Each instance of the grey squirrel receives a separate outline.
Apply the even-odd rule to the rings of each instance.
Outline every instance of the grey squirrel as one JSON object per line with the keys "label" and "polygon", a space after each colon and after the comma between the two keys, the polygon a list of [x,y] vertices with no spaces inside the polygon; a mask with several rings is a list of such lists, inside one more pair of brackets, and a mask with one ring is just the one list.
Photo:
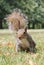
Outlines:
{"label": "grey squirrel", "polygon": [[[12,13],[8,15],[5,19],[7,20],[9,25],[9,29],[14,30],[12,31],[17,31],[17,35],[16,44],[16,51],[24,50],[33,51],[35,47],[36,44],[35,43],[31,37],[27,32],[27,29],[28,25],[27,18],[23,15],[25,14],[21,15],[23,14],[18,11],[16,12],[17,11],[13,11]],[[16,8],[16,10],[17,10],[17,9]]]}

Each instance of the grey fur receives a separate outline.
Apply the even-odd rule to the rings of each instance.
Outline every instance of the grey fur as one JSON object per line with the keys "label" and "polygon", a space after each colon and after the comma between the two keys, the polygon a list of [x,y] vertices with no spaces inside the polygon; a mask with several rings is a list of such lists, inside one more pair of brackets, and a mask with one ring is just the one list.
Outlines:
{"label": "grey fur", "polygon": [[[24,37],[20,36],[22,37],[17,38],[16,49],[17,52],[21,50],[26,50],[27,51],[34,52],[35,47],[36,45],[31,36],[25,31],[23,34]],[[22,31],[21,30],[21,32],[22,32]],[[26,41],[28,42],[25,42]]]}

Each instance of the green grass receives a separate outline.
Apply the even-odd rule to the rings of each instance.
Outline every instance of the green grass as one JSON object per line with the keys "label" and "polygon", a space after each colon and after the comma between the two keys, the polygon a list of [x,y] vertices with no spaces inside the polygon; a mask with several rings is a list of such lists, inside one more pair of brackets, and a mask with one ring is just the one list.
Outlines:
{"label": "green grass", "polygon": [[[0,65],[44,65],[44,31],[43,30],[38,32],[39,31],[35,31],[31,30],[33,31],[28,31],[32,36],[32,37],[35,41],[36,42],[36,46],[37,50],[36,53],[32,53],[28,52],[30,53],[22,52],[17,52],[19,53],[15,52],[14,43],[15,45],[15,39],[14,41],[15,37],[12,33],[11,35],[9,34],[1,34],[0,32]],[[13,45],[12,47],[12,45],[8,46],[6,44],[11,42]],[[5,33],[5,32],[4,31],[4,33]]]}

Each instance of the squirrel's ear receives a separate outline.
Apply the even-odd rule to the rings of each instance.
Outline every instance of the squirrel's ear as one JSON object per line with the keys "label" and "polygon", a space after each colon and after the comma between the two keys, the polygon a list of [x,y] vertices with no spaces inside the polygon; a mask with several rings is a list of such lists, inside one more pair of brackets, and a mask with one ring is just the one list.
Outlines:
{"label": "squirrel's ear", "polygon": [[25,29],[25,32],[27,32],[27,26]]}

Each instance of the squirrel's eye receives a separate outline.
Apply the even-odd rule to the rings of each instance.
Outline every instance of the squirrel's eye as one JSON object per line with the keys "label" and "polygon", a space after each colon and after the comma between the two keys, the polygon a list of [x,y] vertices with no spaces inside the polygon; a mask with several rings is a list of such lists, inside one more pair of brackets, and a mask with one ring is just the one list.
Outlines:
{"label": "squirrel's eye", "polygon": [[25,32],[24,33],[25,35]]}

